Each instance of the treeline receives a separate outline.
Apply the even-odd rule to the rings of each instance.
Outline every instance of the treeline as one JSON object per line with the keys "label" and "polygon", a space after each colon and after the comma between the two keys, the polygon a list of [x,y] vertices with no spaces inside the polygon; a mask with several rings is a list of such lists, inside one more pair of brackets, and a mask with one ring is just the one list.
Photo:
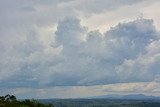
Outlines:
{"label": "treeline", "polygon": [[48,102],[52,102],[52,104],[53,104],[57,107],[160,107],[160,100],[129,100],[125,99],[127,100],[119,99],[121,100],[117,99],[53,99],[55,100],[50,101],[52,100],[48,101]]}
{"label": "treeline", "polygon": [[9,94],[5,96],[0,96],[0,107],[55,107],[51,104],[43,104],[35,100],[31,100],[27,99],[26,100],[18,101],[16,97],[13,95],[9,95]]}

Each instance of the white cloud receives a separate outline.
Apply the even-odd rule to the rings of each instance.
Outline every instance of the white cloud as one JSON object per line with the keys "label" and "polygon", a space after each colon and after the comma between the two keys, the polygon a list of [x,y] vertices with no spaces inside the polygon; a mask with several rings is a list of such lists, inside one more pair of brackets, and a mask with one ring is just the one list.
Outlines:
{"label": "white cloud", "polygon": [[[158,70],[159,62],[159,46],[155,44],[159,44],[159,34],[156,30],[153,24],[153,20],[143,19],[137,19],[134,21],[126,23],[120,23],[116,26],[112,28],[104,34],[102,34],[98,31],[92,31],[87,33],[87,28],[80,25],[80,20],[73,18],[67,18],[64,20],[59,22],[57,29],[55,33],[55,43],[56,47],[50,48],[54,50],[56,48],[60,49],[58,54],[49,54],[45,50],[45,45],[37,37],[38,35],[35,30],[28,34],[25,42],[21,42],[14,45],[9,50],[1,51],[3,57],[1,60],[1,76],[1,81],[8,84],[1,84],[2,86],[7,87],[33,87],[56,86],[62,86],[85,85],[92,85],[105,84],[127,82],[145,82],[160,81],[157,79],[159,74]],[[11,56],[9,60],[7,56]]]}
{"label": "white cloud", "polygon": [[[142,7],[146,8],[147,10],[151,9],[159,2],[155,1],[152,3],[148,1],[139,1],[127,0],[113,1],[103,0],[99,2],[98,0],[87,1],[83,0],[71,0],[67,2],[64,0],[48,0],[44,2],[40,0],[32,1],[31,0],[27,1],[13,0],[15,1],[2,0],[0,4],[0,24],[0,70],[0,86],[7,88],[20,88],[24,87],[39,88],[61,86],[85,86],[117,83],[140,82],[159,82],[160,73],[158,68],[160,64],[160,41],[160,35],[158,29],[153,25],[157,25],[157,16],[155,16],[153,11],[147,13]],[[154,17],[153,20],[141,18],[134,20],[135,15],[144,12],[144,16],[149,17],[151,13]],[[114,20],[113,23],[106,24],[106,20]],[[123,21],[114,27],[110,26],[120,21]],[[134,17],[129,11],[136,8],[134,12]],[[104,26],[108,26],[112,27],[108,30],[108,28],[104,29]],[[156,23],[152,23],[156,18]],[[43,90],[39,90],[43,95]],[[123,22],[126,18],[127,22]],[[100,31],[106,32],[104,34]],[[150,6],[147,4],[153,4]],[[80,17],[82,21],[78,19]],[[96,30],[91,30],[90,28],[94,29]]]}

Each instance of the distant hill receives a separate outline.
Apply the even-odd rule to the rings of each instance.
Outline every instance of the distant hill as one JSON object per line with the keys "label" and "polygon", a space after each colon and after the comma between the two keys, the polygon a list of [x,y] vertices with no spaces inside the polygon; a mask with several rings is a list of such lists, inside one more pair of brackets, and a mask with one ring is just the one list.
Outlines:
{"label": "distant hill", "polygon": [[[132,100],[128,99],[129,100],[125,99],[106,99],[107,98],[103,96],[103,99],[102,97],[98,99],[99,98],[81,99],[44,99],[42,100],[41,98],[40,102],[46,104],[50,103],[51,104],[55,105],[55,107],[160,107],[160,100],[149,100],[151,99],[147,100],[142,99]],[[142,95],[136,95],[135,94],[136,98],[140,96],[142,98],[141,96],[144,96]],[[130,95],[128,96],[127,94],[127,98],[129,97],[132,97],[133,99],[132,95],[130,96]],[[113,98],[110,94],[109,98]],[[112,95],[114,96],[114,98],[116,97],[117,97],[116,95]],[[108,98],[108,95],[107,96]],[[119,94],[118,96],[119,97]]]}
{"label": "distant hill", "polygon": [[146,99],[150,99],[153,100],[151,99],[155,100],[158,99],[156,100],[160,100],[160,97],[153,96],[149,96],[142,94],[136,94],[122,95],[114,94],[111,94],[107,95],[97,96],[89,97],[89,99],[93,99],[91,98],[96,99],[128,99],[139,100]]}
{"label": "distant hill", "polygon": [[120,99],[124,96],[116,94],[115,94],[108,94],[110,95],[105,95],[97,96],[89,97],[89,99],[93,99],[91,98],[96,99],[96,98],[101,99],[105,98],[108,99]]}

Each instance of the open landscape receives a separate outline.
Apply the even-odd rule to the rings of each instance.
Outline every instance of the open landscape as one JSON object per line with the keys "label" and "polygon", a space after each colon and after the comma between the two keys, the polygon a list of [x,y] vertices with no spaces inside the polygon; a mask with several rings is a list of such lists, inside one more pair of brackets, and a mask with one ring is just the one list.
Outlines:
{"label": "open landscape", "polygon": [[52,104],[56,107],[160,107],[160,97],[148,96],[146,96],[141,94],[138,94],[134,95],[124,95],[126,96],[118,95],[110,95],[100,96],[89,98],[81,98],[73,99],[44,99],[38,100],[39,102],[47,104]]}
{"label": "open landscape", "polygon": [[100,98],[100,96],[92,98],[88,98],[66,99],[29,99],[17,100],[15,96],[13,95],[8,95],[4,96],[0,96],[0,107],[160,107],[160,97],[154,97],[142,95],[128,95],[119,97],[120,96],[116,95],[116,96],[114,94],[114,97],[111,97],[111,95],[107,95]]}
{"label": "open landscape", "polygon": [[51,99],[47,100],[43,100],[42,102],[46,103],[50,103],[54,105],[56,106],[54,107],[160,107],[160,100],[135,100],[119,99]]}
{"label": "open landscape", "polygon": [[0,107],[160,107],[160,0],[0,0]]}

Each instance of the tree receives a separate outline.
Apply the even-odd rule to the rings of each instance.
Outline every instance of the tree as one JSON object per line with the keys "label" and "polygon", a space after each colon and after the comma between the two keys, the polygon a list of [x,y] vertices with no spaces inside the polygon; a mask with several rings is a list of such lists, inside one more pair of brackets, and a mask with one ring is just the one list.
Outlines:
{"label": "tree", "polygon": [[7,94],[4,98],[4,100],[9,102],[13,102],[17,101],[16,97],[13,95],[11,95]]}
{"label": "tree", "polygon": [[9,99],[10,99],[11,102],[16,102],[17,100],[15,96],[13,95],[11,95]]}

